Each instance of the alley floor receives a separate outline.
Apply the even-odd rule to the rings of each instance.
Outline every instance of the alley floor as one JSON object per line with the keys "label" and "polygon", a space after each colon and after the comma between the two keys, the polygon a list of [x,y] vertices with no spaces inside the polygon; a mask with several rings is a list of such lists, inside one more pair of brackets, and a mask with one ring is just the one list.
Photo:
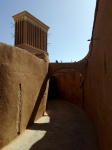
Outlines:
{"label": "alley floor", "polygon": [[45,115],[34,123],[34,124],[27,129],[18,137],[8,145],[3,148],[2,150],[98,150],[97,140],[95,130],[90,120],[87,116],[85,112],[78,107],[62,100],[49,100],[48,103],[47,107],[47,111]]}

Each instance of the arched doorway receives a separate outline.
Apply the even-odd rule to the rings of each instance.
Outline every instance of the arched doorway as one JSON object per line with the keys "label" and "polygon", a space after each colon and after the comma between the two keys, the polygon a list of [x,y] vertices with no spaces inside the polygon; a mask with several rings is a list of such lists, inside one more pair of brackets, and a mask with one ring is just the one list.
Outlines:
{"label": "arched doorway", "polygon": [[48,99],[49,100],[54,99],[58,99],[59,101],[59,99],[67,101],[76,105],[82,108],[84,108],[84,79],[82,75],[77,71],[73,69],[63,69],[56,71],[50,78],[49,86]]}

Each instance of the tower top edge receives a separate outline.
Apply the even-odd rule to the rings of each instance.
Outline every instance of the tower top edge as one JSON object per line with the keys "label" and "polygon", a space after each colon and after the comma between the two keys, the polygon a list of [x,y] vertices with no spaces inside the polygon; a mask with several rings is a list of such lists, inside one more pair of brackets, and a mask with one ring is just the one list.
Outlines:
{"label": "tower top edge", "polygon": [[30,19],[37,24],[42,27],[46,29],[47,31],[50,27],[45,24],[41,21],[28,12],[26,10],[24,11],[19,13],[13,16],[12,16],[15,22],[16,21],[23,19],[26,20],[26,18],[29,18]]}

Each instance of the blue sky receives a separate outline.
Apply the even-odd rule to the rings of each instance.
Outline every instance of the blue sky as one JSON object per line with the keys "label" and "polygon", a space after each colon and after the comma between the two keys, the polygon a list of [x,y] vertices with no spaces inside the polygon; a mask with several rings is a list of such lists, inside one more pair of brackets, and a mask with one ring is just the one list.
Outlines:
{"label": "blue sky", "polygon": [[13,36],[14,32],[14,28],[13,26],[14,22],[12,16],[20,12],[25,10],[27,11],[36,17],[50,27],[48,34],[48,49],[50,60],[52,63],[56,60],[64,62],[72,62],[81,60],[88,52],[89,47],[89,43],[87,40],[91,38],[93,24],[95,7],[96,3],[96,0],[44,0],[1,0],[0,5],[0,16],[1,20],[0,27],[0,42],[6,43],[12,45],[14,45],[14,38]]}

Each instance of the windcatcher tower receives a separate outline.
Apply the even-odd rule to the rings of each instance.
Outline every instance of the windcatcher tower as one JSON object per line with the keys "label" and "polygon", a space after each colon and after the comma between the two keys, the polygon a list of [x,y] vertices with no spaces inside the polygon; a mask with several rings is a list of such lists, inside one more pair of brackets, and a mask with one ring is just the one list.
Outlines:
{"label": "windcatcher tower", "polygon": [[26,11],[24,11],[20,13],[13,16],[15,23],[15,46],[18,47],[19,47],[28,51],[33,54],[38,56],[39,55],[40,55],[44,53],[48,54],[47,51],[47,35],[49,27],[39,20]]}

